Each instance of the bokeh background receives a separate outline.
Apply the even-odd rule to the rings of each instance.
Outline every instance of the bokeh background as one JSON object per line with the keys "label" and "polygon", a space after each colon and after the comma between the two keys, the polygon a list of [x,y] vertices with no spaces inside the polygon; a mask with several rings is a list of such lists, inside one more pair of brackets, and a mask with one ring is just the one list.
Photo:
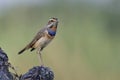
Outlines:
{"label": "bokeh background", "polygon": [[20,50],[27,44],[31,41],[39,29],[43,27],[47,23],[49,18],[53,17],[57,17],[59,20],[59,25],[57,34],[54,40],[46,47],[42,53],[43,53],[43,58],[45,66],[48,66],[54,71],[55,75],[55,80],[120,80],[120,0],[0,0],[0,47],[2,47],[8,55],[9,57],[10,62],[16,67],[18,74],[22,74],[26,72],[31,68],[34,66],[36,66],[40,65],[38,59],[36,52],[31,52],[27,51],[23,54],[21,55],[17,55],[18,51]]}

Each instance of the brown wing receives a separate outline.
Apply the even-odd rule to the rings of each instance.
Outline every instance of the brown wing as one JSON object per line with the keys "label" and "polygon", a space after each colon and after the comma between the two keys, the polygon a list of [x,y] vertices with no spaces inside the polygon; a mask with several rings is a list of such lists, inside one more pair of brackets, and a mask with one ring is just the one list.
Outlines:
{"label": "brown wing", "polygon": [[44,36],[44,32],[46,29],[46,27],[45,27],[41,29],[36,35],[30,43],[24,48],[20,51],[17,53],[20,54],[24,52],[24,51],[30,48],[32,48],[32,47],[36,42],[37,41],[43,36]]}
{"label": "brown wing", "polygon": [[37,41],[43,36],[44,36],[44,32],[46,29],[47,28],[42,28],[36,35],[33,39],[27,46],[29,48],[31,48],[36,42]]}

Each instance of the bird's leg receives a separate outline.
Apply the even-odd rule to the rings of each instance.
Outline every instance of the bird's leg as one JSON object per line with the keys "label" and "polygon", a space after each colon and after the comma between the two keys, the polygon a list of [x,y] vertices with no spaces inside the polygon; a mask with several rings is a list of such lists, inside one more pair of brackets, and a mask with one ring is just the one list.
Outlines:
{"label": "bird's leg", "polygon": [[38,54],[38,58],[40,62],[40,63],[43,67],[44,64],[43,63],[41,52],[39,47],[37,51]]}

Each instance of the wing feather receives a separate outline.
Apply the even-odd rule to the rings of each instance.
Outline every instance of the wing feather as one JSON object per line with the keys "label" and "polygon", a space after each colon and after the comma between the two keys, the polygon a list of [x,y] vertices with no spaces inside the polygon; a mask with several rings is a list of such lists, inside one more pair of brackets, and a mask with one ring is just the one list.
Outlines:
{"label": "wing feather", "polygon": [[36,35],[33,39],[27,46],[28,48],[32,48],[33,45],[43,36],[44,36],[44,31],[47,29],[45,27],[41,29]]}

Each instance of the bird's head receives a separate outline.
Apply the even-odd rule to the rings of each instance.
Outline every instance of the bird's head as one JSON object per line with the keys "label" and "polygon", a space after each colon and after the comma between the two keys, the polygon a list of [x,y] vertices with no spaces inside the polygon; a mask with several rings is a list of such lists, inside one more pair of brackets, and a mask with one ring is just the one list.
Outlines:
{"label": "bird's head", "polygon": [[56,27],[57,28],[58,23],[58,19],[56,18],[50,18],[47,25],[48,28]]}

